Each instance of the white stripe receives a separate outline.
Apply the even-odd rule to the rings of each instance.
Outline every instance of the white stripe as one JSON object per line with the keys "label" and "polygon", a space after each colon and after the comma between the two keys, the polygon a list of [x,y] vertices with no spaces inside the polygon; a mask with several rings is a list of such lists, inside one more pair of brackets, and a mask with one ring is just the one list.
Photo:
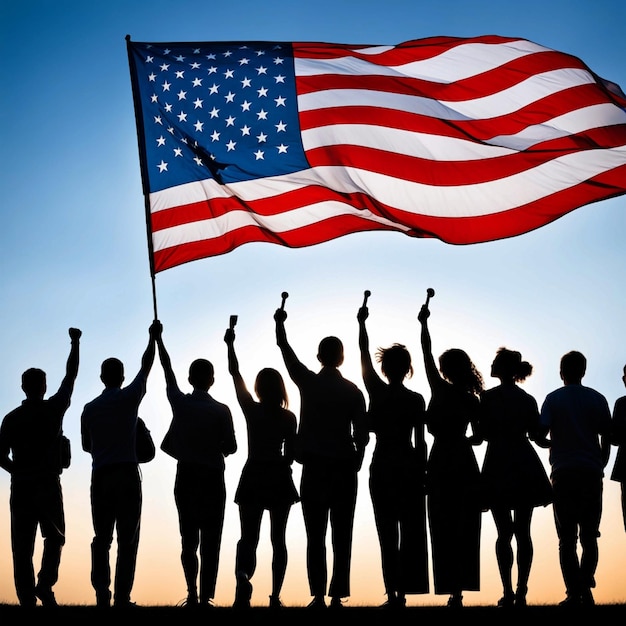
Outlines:
{"label": "white stripe", "polygon": [[[515,208],[567,189],[598,174],[626,164],[626,146],[613,149],[596,150],[569,154],[532,169],[502,179],[473,185],[440,187],[405,181],[386,176],[352,168],[315,168],[294,174],[221,186],[213,181],[194,183],[151,194],[150,198],[153,211],[181,204],[181,194],[190,202],[197,202],[211,198],[235,194],[245,202],[266,198],[313,185],[322,185],[343,193],[359,192],[368,194],[383,203],[417,215],[440,217],[466,217],[483,216]],[[238,211],[232,215],[162,230],[153,234],[155,250],[187,242],[220,236],[242,223],[243,213]],[[336,215],[355,214],[378,221],[369,211],[358,211],[347,205],[330,201],[312,208],[308,206],[271,217],[254,217],[255,223],[271,226],[271,230],[279,232],[315,222],[316,218],[325,219]]]}
{"label": "white stripe", "polygon": [[[295,56],[294,65],[296,76],[315,76],[327,74],[343,75],[400,76],[417,78],[439,83],[452,83],[493,69],[516,59],[539,52],[549,51],[549,49],[524,40],[503,44],[469,43],[455,47],[435,57],[391,67],[377,64],[375,60],[370,61],[351,57],[342,57],[335,59],[305,59]],[[356,53],[373,55],[387,51],[389,47],[376,47],[364,50],[355,49]]]}
{"label": "white stripe", "polygon": [[576,86],[595,83],[593,77],[585,70],[555,70],[546,73],[534,75],[520,83],[509,88],[484,97],[461,101],[444,101],[426,97],[375,91],[366,89],[338,89],[313,92],[298,96],[298,108],[300,112],[351,106],[373,107],[403,111],[446,120],[488,119],[508,115],[540,99]]}
{"label": "white stripe", "polygon": [[556,117],[542,124],[531,126],[514,135],[501,135],[483,141],[448,137],[379,126],[362,124],[339,124],[309,129],[301,132],[304,150],[334,145],[355,145],[437,161],[467,161],[493,158],[528,149],[535,144],[583,132],[596,127],[626,124],[626,112],[609,103],[588,107]]}

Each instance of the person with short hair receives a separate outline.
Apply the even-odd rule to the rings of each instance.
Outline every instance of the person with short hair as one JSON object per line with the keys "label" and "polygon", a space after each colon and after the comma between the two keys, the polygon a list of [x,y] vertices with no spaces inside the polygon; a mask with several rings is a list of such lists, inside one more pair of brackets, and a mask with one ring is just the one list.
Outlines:
{"label": "person with short hair", "polygon": [[[582,385],[587,363],[585,356],[577,351],[571,351],[561,357],[560,370],[563,386],[547,395],[541,409],[541,423],[545,435],[549,437],[554,519],[559,542],[559,559],[567,596],[560,604],[565,607],[590,606],[594,604],[592,590],[595,586],[595,574],[598,562],[598,540],[602,509],[603,479],[610,452],[611,416],[606,398],[594,389]],[[577,551],[579,541],[581,550],[580,560]]]}
{"label": "person with short hair", "polygon": [[[65,543],[65,521],[62,488],[60,478],[62,468],[59,457],[59,447],[64,415],[69,408],[79,365],[79,346],[81,331],[70,327],[71,350],[67,361],[65,375],[57,392],[44,400],[47,389],[46,372],[37,368],[30,368],[22,374],[22,389],[26,396],[21,405],[5,416],[0,427],[0,466],[11,474],[10,509],[14,580],[19,603],[24,607],[35,607],[38,597],[44,607],[57,606],[53,588],[57,581],[62,550]],[[43,553],[36,585],[33,563],[36,534],[39,527],[43,540]]]}
{"label": "person with short hair", "polygon": [[96,594],[96,603],[99,608],[109,608],[111,600],[111,579],[110,552],[114,531],[117,537],[117,554],[113,598],[114,606],[124,608],[136,606],[131,601],[139,542],[142,501],[141,479],[136,450],[136,432],[139,407],[147,389],[147,380],[155,357],[155,341],[162,325],[155,320],[150,327],[148,344],[142,357],[139,371],[131,383],[124,387],[125,374],[123,362],[114,357],[105,359],[101,365],[101,380],[105,388],[100,395],[85,405],[81,418],[82,449],[91,454],[92,466],[90,494],[94,536],[91,546],[91,582]]}

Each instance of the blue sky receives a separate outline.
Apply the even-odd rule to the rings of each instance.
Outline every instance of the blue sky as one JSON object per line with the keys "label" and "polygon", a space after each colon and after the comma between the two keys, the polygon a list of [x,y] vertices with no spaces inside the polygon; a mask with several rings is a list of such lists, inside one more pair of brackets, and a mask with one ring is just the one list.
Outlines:
{"label": "blue sky", "polygon": [[[529,0],[522,4],[480,0],[472,2],[356,1],[210,3],[196,0],[109,2],[5,0],[0,4],[0,82],[2,217],[0,236],[0,349],[0,415],[21,403],[20,376],[31,365],[46,370],[51,392],[60,384],[69,347],[68,326],[83,329],[81,367],[65,428],[73,443],[74,461],[63,480],[67,502],[68,538],[57,596],[70,602],[92,602],[88,580],[91,533],[88,494],[90,458],[80,450],[79,419],[83,404],[100,393],[99,366],[104,357],[117,356],[125,362],[129,379],[137,370],[153,314],[144,211],[125,36],[141,41],[271,40],[387,44],[436,35],[471,36],[490,34],[521,37],[582,58],[596,73],[626,88],[626,4],[620,0]],[[371,290],[369,327],[372,346],[406,343],[413,355],[417,373],[408,385],[429,397],[419,350],[418,312],[428,286],[434,288],[431,329],[436,354],[454,345],[467,350],[492,386],[488,368],[498,346],[518,349],[536,368],[524,387],[540,401],[559,384],[558,360],[569,349],[582,350],[590,361],[585,382],[605,394],[611,406],[625,391],[619,376],[626,359],[626,246],[626,196],[578,209],[538,231],[503,241],[460,247],[388,233],[356,234],[306,249],[292,250],[266,244],[250,244],[225,255],[167,270],[156,277],[158,312],[180,385],[185,386],[188,363],[199,355],[213,360],[218,373],[213,395],[232,405],[241,449],[226,470],[235,484],[245,457],[245,433],[226,368],[224,333],[230,314],[238,314],[237,341],[242,371],[250,385],[261,366],[283,367],[274,340],[272,315],[284,290],[289,291],[287,331],[297,354],[314,369],[318,339],[330,333],[342,337],[347,348],[344,375],[360,384],[356,315],[365,288]],[[160,597],[170,604],[184,596],[173,497],[173,464],[162,456],[144,469],[144,532],[136,588],[137,600],[152,598],[151,568],[172,567],[172,583]],[[626,564],[626,539],[618,521],[616,485],[607,485],[601,561],[608,563],[598,576],[603,583]],[[0,602],[15,600],[10,571],[8,476],[0,474]],[[159,363],[155,363],[142,413],[159,442],[170,419]],[[300,511],[294,509],[288,589],[295,603],[308,601],[300,560],[303,549]],[[232,601],[232,561],[238,521],[230,490],[219,590],[223,603]],[[485,585],[474,601],[493,602],[499,597],[488,518],[484,520]],[[362,473],[355,550],[375,539],[365,472]],[[551,516],[546,510],[533,527],[551,538],[543,566],[557,580],[547,602],[561,599]],[[384,601],[380,573],[374,569],[376,600]],[[357,594],[361,573],[353,580],[355,601],[366,601]],[[297,393],[290,385],[293,406],[297,411]]]}

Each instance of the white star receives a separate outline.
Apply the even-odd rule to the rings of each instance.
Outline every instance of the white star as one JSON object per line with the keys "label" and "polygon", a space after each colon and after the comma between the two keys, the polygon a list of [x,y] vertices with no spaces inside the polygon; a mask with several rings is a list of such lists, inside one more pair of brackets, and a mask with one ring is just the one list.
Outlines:
{"label": "white star", "polygon": [[198,62],[194,62],[190,64],[191,69],[199,69],[201,67],[199,63]]}
{"label": "white star", "polygon": [[232,70],[227,70],[224,74],[226,79],[231,78],[235,77],[234,76],[234,71]]}
{"label": "white star", "polygon": [[217,72],[217,67],[213,66],[208,69],[208,74],[212,74]]}
{"label": "white star", "polygon": [[162,125],[162,120],[160,116],[155,116],[154,118],[154,122]]}
{"label": "white star", "polygon": [[202,108],[203,102],[201,99],[197,98],[194,102],[194,109],[197,108]]}
{"label": "white star", "polygon": [[235,118],[231,116],[229,116],[226,120],[226,126],[234,126]]}
{"label": "white star", "polygon": [[217,109],[214,107],[210,112],[210,117],[213,118],[217,118],[219,114],[219,109]]}
{"label": "white star", "polygon": [[151,97],[151,101],[152,103],[156,103],[158,102],[158,98],[156,94],[153,94]]}
{"label": "white star", "polygon": [[177,61],[182,62],[184,61],[185,57],[181,55],[180,55],[176,57],[175,57]]}
{"label": "white star", "polygon": [[251,103],[247,101],[246,101],[241,105],[242,107],[242,111],[249,111],[250,109]]}
{"label": "white star", "polygon": [[250,127],[246,125],[245,126],[241,128],[242,136],[248,135],[249,137],[250,133]]}
{"label": "white star", "polygon": [[176,148],[175,147],[174,152],[175,157],[182,157],[182,149],[178,148]]}
{"label": "white star", "polygon": [[166,141],[166,139],[162,136],[160,136],[157,140],[157,146],[161,146],[165,145]]}
{"label": "white star", "polygon": [[179,79],[184,79],[184,71],[178,70],[180,71],[176,71],[176,78]]}
{"label": "white star", "polygon": [[203,164],[202,160],[197,156],[196,157],[195,155],[194,160],[198,166],[202,166]]}
{"label": "white star", "polygon": [[254,153],[256,158],[256,160],[264,160],[264,152],[260,150],[259,150]]}
{"label": "white star", "polygon": [[177,94],[179,99],[180,100],[186,99],[186,92],[182,90]]}
{"label": "white star", "polygon": [[251,85],[251,81],[250,79],[246,77],[241,81],[242,83],[242,88],[250,87]]}
{"label": "white star", "polygon": [[285,101],[287,100],[283,97],[281,96],[275,99],[276,104],[277,108],[279,106],[285,106]]}
{"label": "white star", "polygon": [[166,81],[162,84],[163,91],[169,91],[170,89],[171,84]]}
{"label": "white star", "polygon": [[169,68],[169,64],[165,64],[165,63],[160,66],[161,71],[167,71]]}
{"label": "white star", "polygon": [[261,89],[257,90],[258,94],[258,97],[266,97],[267,95],[267,88],[262,87]]}
{"label": "white star", "polygon": [[275,77],[276,84],[277,83],[284,83],[285,81],[285,76],[281,75],[279,75]]}
{"label": "white star", "polygon": [[279,154],[283,153],[287,153],[288,146],[283,144],[282,144],[277,147],[278,148],[278,152]]}
{"label": "white star", "polygon": [[180,122],[184,122],[187,121],[187,115],[186,113],[181,111],[181,112],[178,116],[178,118]]}
{"label": "white star", "polygon": [[209,53],[211,54],[206,55],[206,58],[210,60],[215,60],[216,56],[214,53]]}
{"label": "white star", "polygon": [[285,124],[281,121],[280,120],[279,124],[275,125],[277,129],[277,132],[286,132],[286,124]]}
{"label": "white star", "polygon": [[151,73],[148,77],[150,82],[154,82],[156,78],[156,75],[153,73]]}
{"label": "white star", "polygon": [[266,120],[267,118],[267,112],[263,110],[262,110],[257,113],[257,116],[260,121],[261,119]]}
{"label": "white star", "polygon": [[245,58],[241,58],[239,62],[240,65],[246,65],[250,63],[249,59]]}
{"label": "white star", "polygon": [[203,131],[203,123],[198,120],[194,125],[196,131],[201,132]]}
{"label": "white star", "polygon": [[226,57],[228,57],[232,56],[233,53],[231,51],[227,51],[222,54]]}
{"label": "white star", "polygon": [[195,78],[193,81],[193,87],[200,87],[202,84],[202,79],[198,78]]}
{"label": "white star", "polygon": [[210,95],[215,94],[218,92],[219,88],[219,86],[214,83],[209,89],[209,93]]}
{"label": "white star", "polygon": [[261,56],[265,54],[265,51],[263,50],[257,50],[256,53],[257,56]]}
{"label": "white star", "polygon": [[159,172],[162,173],[163,171],[167,171],[168,164],[166,163],[162,160],[160,164],[157,165],[158,169],[159,167]]}
{"label": "white star", "polygon": [[172,111],[172,105],[170,103],[166,103],[164,109],[165,107],[165,111],[169,113]]}
{"label": "white star", "polygon": [[171,127],[168,127],[167,131],[171,134],[173,135],[175,131],[173,127],[169,126]]}
{"label": "white star", "polygon": [[260,133],[257,137],[258,142],[261,143],[265,143],[267,140],[267,135],[263,133]]}
{"label": "white star", "polygon": [[234,102],[235,93],[231,92],[229,92],[225,97],[226,102],[229,103],[230,101],[230,103]]}
{"label": "white star", "polygon": [[171,51],[169,48],[167,48],[162,52],[166,55],[169,55]]}
{"label": "white star", "polygon": [[263,66],[259,66],[261,67],[257,68],[257,71],[259,75],[262,74],[266,74],[267,72],[267,68]]}
{"label": "white star", "polygon": [[148,63],[152,63],[154,59],[152,56],[147,56],[146,58],[146,62]]}
{"label": "white star", "polygon": [[211,135],[212,142],[219,141],[220,135],[220,133],[216,131],[214,131]]}
{"label": "white star", "polygon": [[284,60],[284,59],[280,57],[276,57],[274,60],[274,64],[279,65],[279,64],[283,64]]}
{"label": "white star", "polygon": [[227,147],[227,151],[233,151],[235,150],[236,142],[230,140],[226,146]]}

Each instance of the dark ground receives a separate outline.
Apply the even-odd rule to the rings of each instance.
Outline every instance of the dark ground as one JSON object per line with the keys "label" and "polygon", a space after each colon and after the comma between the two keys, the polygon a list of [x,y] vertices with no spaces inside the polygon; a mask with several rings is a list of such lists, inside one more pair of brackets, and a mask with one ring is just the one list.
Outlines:
{"label": "dark ground", "polygon": [[171,624],[175,626],[237,624],[281,626],[287,624],[294,626],[323,625],[354,623],[363,626],[368,623],[419,626],[446,626],[450,624],[467,624],[482,626],[518,624],[526,626],[557,626],[573,624],[585,626],[626,626],[626,604],[616,605],[598,605],[589,609],[572,610],[550,605],[532,605],[522,610],[512,610],[472,606],[461,609],[449,609],[445,606],[429,607],[411,607],[396,611],[366,607],[347,607],[337,610],[316,611],[298,607],[289,607],[277,610],[259,607],[246,610],[237,610],[227,607],[219,607],[207,610],[202,610],[173,607],[141,607],[130,609],[111,609],[103,611],[91,606],[63,606],[52,609],[40,607],[28,610],[14,605],[0,605],[0,626],[43,624],[94,626],[104,625],[119,626],[134,622],[140,624]]}

